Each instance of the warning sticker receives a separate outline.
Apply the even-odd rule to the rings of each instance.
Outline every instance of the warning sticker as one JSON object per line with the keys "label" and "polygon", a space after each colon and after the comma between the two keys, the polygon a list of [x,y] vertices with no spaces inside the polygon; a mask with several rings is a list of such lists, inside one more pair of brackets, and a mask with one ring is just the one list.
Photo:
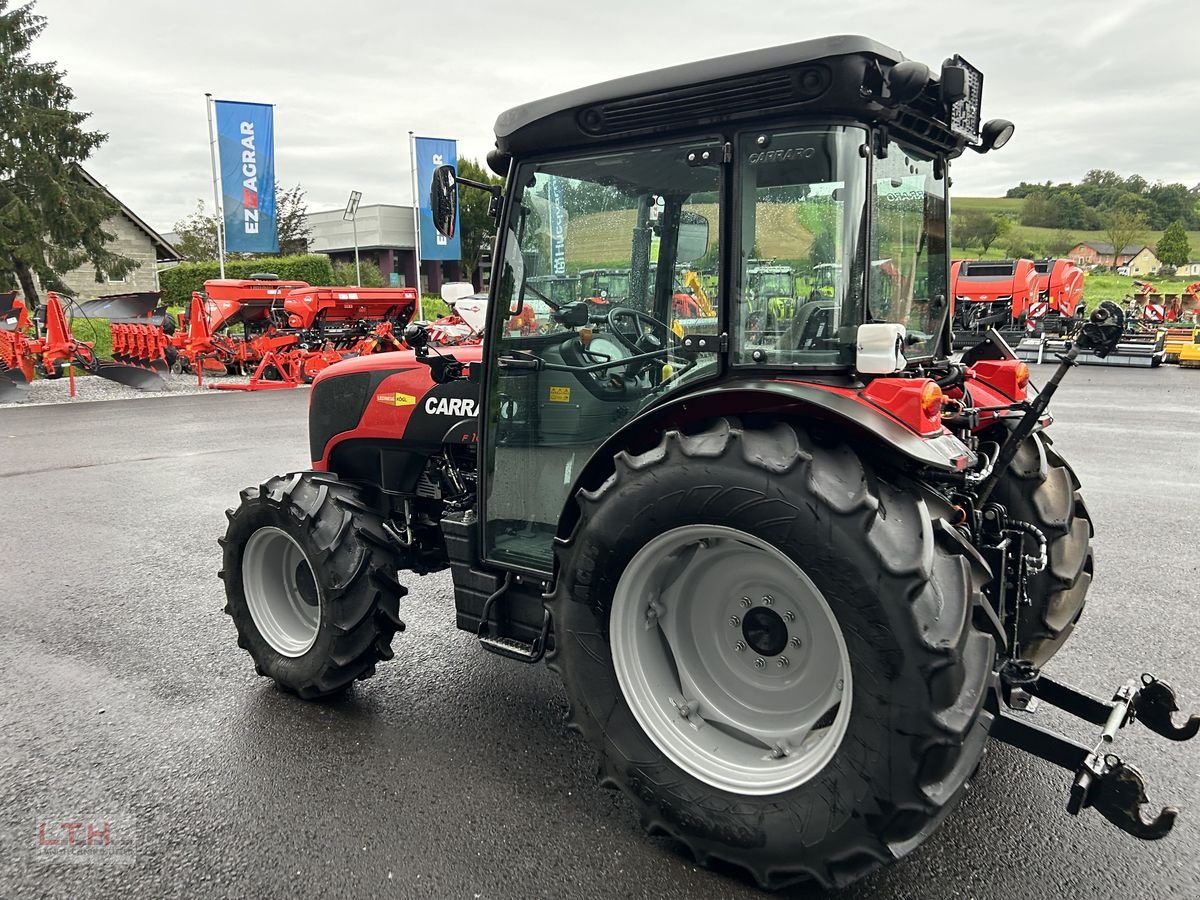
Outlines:
{"label": "warning sticker", "polygon": [[376,401],[382,403],[399,407],[402,406],[411,406],[416,404],[417,400],[416,396],[400,393],[383,393],[376,395]]}
{"label": "warning sticker", "polygon": [[551,386],[549,389],[549,400],[555,402],[570,402],[571,390],[569,386]]}

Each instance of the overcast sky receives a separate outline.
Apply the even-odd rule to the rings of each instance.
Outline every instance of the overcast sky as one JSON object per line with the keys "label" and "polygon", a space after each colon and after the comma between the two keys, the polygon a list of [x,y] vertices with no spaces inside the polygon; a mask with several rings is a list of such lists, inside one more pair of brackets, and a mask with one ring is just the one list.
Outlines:
{"label": "overcast sky", "polygon": [[984,157],[969,153],[953,169],[958,195],[997,195],[1019,181],[1076,180],[1093,167],[1165,181],[1200,183],[1200,5],[1192,0],[957,0],[841,0],[837,2],[691,0],[687,2],[531,0],[484,4],[357,0],[318,3],[280,0],[118,0],[39,0],[35,7],[49,22],[34,49],[35,58],[56,60],[77,96],[76,108],[93,111],[91,126],[110,136],[86,167],[150,225],[167,232],[202,199],[213,204],[204,93],[221,98],[275,103],[277,177],[287,187],[298,182],[307,190],[310,211],[342,207],[351,188],[363,191],[363,203],[408,203],[411,195],[407,132],[458,139],[460,154],[482,158],[492,144],[491,127],[498,113],[511,106],[607,78],[729,53],[838,33],[864,33],[932,66],[958,52],[985,73],[984,117],[1009,117],[1018,127],[1010,146]]}

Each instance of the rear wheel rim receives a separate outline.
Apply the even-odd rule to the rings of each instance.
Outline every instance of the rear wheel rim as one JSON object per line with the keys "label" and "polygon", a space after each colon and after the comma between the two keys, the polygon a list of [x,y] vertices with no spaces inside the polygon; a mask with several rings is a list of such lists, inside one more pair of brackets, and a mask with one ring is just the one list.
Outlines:
{"label": "rear wheel rim", "polygon": [[311,563],[296,540],[279,528],[269,526],[256,530],[247,543],[243,556],[243,589],[251,617],[260,634],[274,650],[284,656],[295,658],[307,652],[316,641],[320,624],[320,592]]}
{"label": "rear wheel rim", "polygon": [[656,537],[637,552],[618,581],[610,614],[610,645],[616,676],[633,715],[650,739],[674,764],[705,783],[736,794],[763,795],[790,790],[812,779],[833,757],[845,733],[851,709],[851,666],[842,631],[824,596],[798,565],[770,543],[738,529],[713,525],[687,525]]}

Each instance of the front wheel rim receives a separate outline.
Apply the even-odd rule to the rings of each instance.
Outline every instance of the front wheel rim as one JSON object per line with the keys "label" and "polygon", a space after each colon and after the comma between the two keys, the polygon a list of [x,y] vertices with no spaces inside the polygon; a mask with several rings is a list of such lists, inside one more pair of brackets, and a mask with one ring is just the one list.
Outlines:
{"label": "front wheel rim", "polygon": [[618,582],[610,614],[610,644],[616,676],[633,715],[650,739],[675,765],[707,784],[739,795],[765,795],[790,790],[812,779],[833,757],[846,731],[851,709],[851,667],[843,633],[824,596],[798,565],[770,543],[738,529],[713,525],[687,525],[654,538],[635,554]]}
{"label": "front wheel rim", "polygon": [[320,593],[310,561],[296,540],[278,527],[269,526],[257,529],[247,542],[243,555],[243,588],[250,615],[260,634],[275,651],[286,657],[299,657],[308,651],[316,641],[320,624]]}

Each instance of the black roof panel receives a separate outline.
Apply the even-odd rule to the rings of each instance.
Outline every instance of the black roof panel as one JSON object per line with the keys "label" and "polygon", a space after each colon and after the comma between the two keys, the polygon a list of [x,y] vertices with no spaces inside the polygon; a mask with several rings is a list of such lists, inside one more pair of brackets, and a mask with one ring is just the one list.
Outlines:
{"label": "black roof panel", "polygon": [[623,77],[580,88],[514,107],[500,114],[495,125],[495,136],[503,138],[540,119],[574,108],[645,94],[667,91],[700,83],[762,73],[775,69],[845,54],[871,54],[893,63],[906,59],[899,51],[865,37],[856,35],[837,35],[693,62]]}

